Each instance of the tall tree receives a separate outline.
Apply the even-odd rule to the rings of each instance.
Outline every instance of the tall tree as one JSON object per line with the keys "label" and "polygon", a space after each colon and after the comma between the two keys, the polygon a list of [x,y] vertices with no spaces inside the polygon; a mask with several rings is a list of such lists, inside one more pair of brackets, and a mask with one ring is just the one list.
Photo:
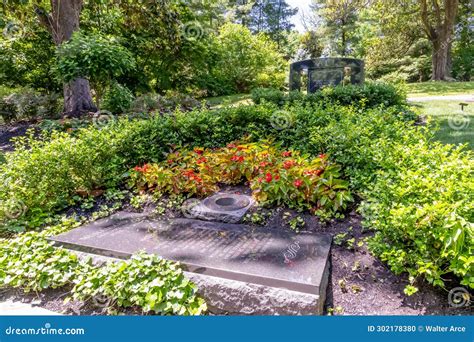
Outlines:
{"label": "tall tree", "polygon": [[276,42],[280,46],[286,43],[285,38],[285,33],[289,32],[294,25],[290,21],[291,17],[295,15],[299,9],[290,7],[285,0],[257,0],[254,4],[249,14],[249,18],[248,27],[255,33],[263,32],[268,34],[270,38]]}
{"label": "tall tree", "polygon": [[451,54],[452,42],[454,35],[454,28],[459,2],[458,0],[433,0],[428,3],[427,0],[419,0],[421,21],[425,32],[433,47],[432,60],[432,80],[446,80],[450,78],[451,74]]}
{"label": "tall tree", "polygon": [[335,45],[335,54],[342,56],[347,56],[350,52],[350,48],[352,41],[355,37],[354,33],[354,29],[357,23],[359,11],[367,5],[368,1],[366,0],[313,0],[313,4],[312,7],[315,12],[316,16],[320,17],[323,24],[323,35],[330,38],[331,42]]}
{"label": "tall tree", "polygon": [[[407,39],[398,39],[401,45],[413,44],[416,41],[409,38],[417,37],[413,33],[421,32],[423,36],[429,40],[432,48],[431,57],[432,71],[431,76],[432,80],[447,80],[451,78],[451,56],[452,44],[455,38],[454,30],[456,23],[459,4],[459,0],[425,0],[407,1],[400,4],[400,0],[377,0],[371,5],[381,11],[381,15],[389,20],[384,20],[381,25],[384,32],[387,28],[395,28],[398,33],[402,33]],[[393,36],[392,32],[388,31],[386,36]]]}
{"label": "tall tree", "polygon": [[[51,0],[50,4],[51,12],[49,13],[40,3],[35,5],[35,12],[42,25],[51,33],[54,43],[58,46],[67,41],[71,38],[73,32],[79,29],[79,20],[83,4],[83,0]],[[82,78],[76,78],[65,84],[63,88],[64,98],[64,110],[67,115],[74,116],[79,116],[86,112],[98,110],[93,102],[90,90],[89,80]]]}

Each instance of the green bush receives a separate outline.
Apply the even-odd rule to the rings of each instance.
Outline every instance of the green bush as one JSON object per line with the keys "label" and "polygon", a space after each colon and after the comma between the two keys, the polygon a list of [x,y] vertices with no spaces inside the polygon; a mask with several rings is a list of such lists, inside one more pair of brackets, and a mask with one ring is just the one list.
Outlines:
{"label": "green bush", "polygon": [[[284,83],[286,71],[286,62],[278,51],[278,46],[264,34],[253,34],[247,27],[237,24],[227,23],[220,27],[218,35],[214,37],[213,52],[215,60],[213,64],[209,66],[210,72],[208,76],[207,88],[213,93],[218,95],[229,94],[225,92],[231,90],[231,93],[236,93],[248,92],[251,88],[260,86],[267,87],[281,87]],[[215,90],[212,85],[220,87]]]}
{"label": "green bush", "polygon": [[9,122],[22,119],[47,118],[58,118],[62,110],[62,99],[59,94],[54,93],[48,94],[43,94],[28,88],[17,88],[7,95],[0,97],[0,114],[5,122]]}
{"label": "green bush", "polygon": [[114,144],[113,130],[101,130],[92,126],[89,130],[83,129],[76,137],[66,133],[52,132],[50,137],[39,139],[31,132],[27,136],[18,138],[15,152],[5,154],[6,163],[0,165],[1,182],[0,199],[0,221],[16,230],[22,230],[28,227],[33,228],[42,224],[45,217],[51,213],[74,203],[79,191],[90,191],[107,187],[113,187],[119,184],[120,171],[125,169],[116,155],[117,148]]}
{"label": "green bush", "polygon": [[130,109],[132,113],[151,113],[155,112],[160,113],[169,113],[173,112],[177,109],[183,111],[187,111],[201,107],[201,102],[194,98],[188,95],[173,92],[169,92],[165,95],[162,95],[150,93],[143,94],[135,99],[132,104]]}
{"label": "green bush", "polygon": [[106,93],[104,97],[103,105],[103,109],[107,110],[115,114],[127,113],[131,107],[134,100],[134,97],[132,93],[127,87],[120,84],[115,81],[110,87]]}
{"label": "green bush", "polygon": [[96,93],[96,99],[98,103],[101,100],[107,87],[114,80],[124,75],[135,68],[135,61],[133,55],[126,48],[122,46],[114,39],[96,34],[88,35],[78,31],[73,34],[71,39],[60,46],[57,51],[57,58],[56,73],[59,80],[63,82],[68,82],[80,77],[88,79]]}
{"label": "green bush", "polygon": [[369,107],[370,108],[382,105],[386,107],[395,106],[400,106],[405,104],[406,94],[400,87],[380,82],[374,83],[367,82],[362,85],[341,85],[333,87],[326,87],[314,93],[306,95],[295,91],[287,94],[275,89],[261,88],[254,89],[252,92],[252,98],[257,105],[263,100],[274,103],[281,106],[285,103],[291,104],[296,102],[311,103],[322,103],[328,105],[332,105],[337,104],[347,106]]}
{"label": "green bush", "polygon": [[252,90],[251,95],[252,99],[255,104],[259,104],[262,103],[262,100],[269,102],[274,103],[278,105],[283,105],[287,100],[286,96],[284,92],[280,90],[271,88],[256,88]]}
{"label": "green bush", "polygon": [[408,272],[412,282],[422,276],[434,285],[443,286],[448,273],[452,273],[462,279],[462,284],[474,288],[474,209],[472,199],[474,191],[474,161],[472,152],[439,143],[430,144],[426,140],[409,145],[393,144],[391,154],[379,161],[380,167],[375,184],[365,193],[367,197],[362,209],[366,225],[376,229],[377,233],[369,245],[372,251],[388,264],[396,274]]}

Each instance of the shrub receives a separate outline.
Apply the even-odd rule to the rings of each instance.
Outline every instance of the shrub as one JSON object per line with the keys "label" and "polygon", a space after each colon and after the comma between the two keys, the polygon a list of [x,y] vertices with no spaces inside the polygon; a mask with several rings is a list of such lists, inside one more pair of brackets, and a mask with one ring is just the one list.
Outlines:
{"label": "shrub", "polygon": [[54,93],[50,94],[41,94],[31,89],[25,88],[18,89],[0,99],[0,113],[5,122],[9,122],[21,119],[48,118],[58,118],[62,110],[62,99],[59,95]]}
{"label": "shrub", "polygon": [[18,115],[16,107],[11,101],[7,101],[3,98],[0,98],[0,115],[5,123],[10,123],[15,120],[17,119]]}
{"label": "shrub", "polygon": [[191,96],[179,93],[169,92],[165,95],[162,95],[150,93],[144,94],[136,98],[131,105],[131,112],[136,113],[147,113],[151,112],[166,113],[170,113],[176,110],[187,111],[201,107],[201,102],[200,102]]}
{"label": "shrub", "polygon": [[395,273],[408,272],[412,283],[421,276],[436,286],[444,286],[447,273],[453,273],[461,279],[461,284],[474,288],[474,213],[471,196],[474,192],[474,164],[472,152],[467,152],[449,145],[445,146],[438,143],[430,144],[424,141],[409,145],[394,144],[390,155],[381,160],[376,182],[370,190],[365,192],[367,197],[362,209],[366,225],[375,229],[377,233],[369,245],[371,250],[390,266]]}
{"label": "shrub", "polygon": [[114,82],[110,87],[104,97],[103,105],[103,109],[107,110],[115,114],[127,113],[131,107],[134,99],[132,92],[126,87],[116,82]]}
{"label": "shrub", "polygon": [[296,91],[287,94],[275,89],[257,88],[252,91],[252,99],[258,104],[263,100],[274,103],[281,106],[285,103],[293,103],[297,102],[308,103],[322,103],[328,105],[332,105],[337,104],[347,106],[369,107],[370,108],[382,105],[386,107],[404,105],[406,96],[403,89],[389,84],[381,83],[371,83],[367,82],[362,85],[341,85],[333,87],[325,87],[315,93],[305,95]]}
{"label": "shrub", "polygon": [[73,35],[71,39],[59,47],[57,53],[58,60],[56,67],[56,72],[59,80],[63,82],[68,82],[80,77],[88,79],[96,92],[96,99],[98,103],[102,97],[107,86],[114,80],[132,70],[135,66],[135,61],[131,53],[124,47],[119,44],[116,40],[104,37],[96,34],[92,35],[87,35],[77,30]]}
{"label": "shrub", "polygon": [[352,199],[347,187],[348,183],[338,178],[340,167],[327,161],[327,157],[322,155],[310,160],[295,151],[283,151],[276,147],[264,142],[258,143],[232,143],[223,148],[209,150],[196,147],[193,151],[177,151],[169,154],[167,160],[159,164],[147,164],[142,167],[137,166],[132,173],[132,182],[142,190],[150,188],[160,196],[164,193],[176,195],[183,194],[203,196],[216,192],[219,188],[218,184],[237,184],[243,181],[248,182],[256,200],[266,204],[286,205],[300,209],[307,209],[332,214],[346,207],[347,203]]}
{"label": "shrub", "polygon": [[[227,23],[221,27],[219,33],[215,38],[214,46],[215,63],[211,66],[209,78],[213,81],[208,82],[208,86],[212,92],[222,95],[227,90],[232,90],[232,93],[241,92],[247,92],[253,87],[263,86],[268,87],[280,87],[284,84],[286,69],[286,62],[278,51],[276,44],[263,34],[258,34],[254,35],[249,29],[242,25]],[[212,83],[218,86],[225,86],[218,89],[213,89],[209,87]]]}
{"label": "shrub", "polygon": [[42,224],[45,217],[51,213],[74,203],[79,192],[88,192],[118,185],[121,170],[125,170],[116,156],[117,147],[114,146],[113,131],[102,130],[93,127],[88,130],[83,129],[77,137],[65,133],[55,132],[49,137],[36,138],[31,131],[27,136],[17,139],[16,151],[5,155],[6,163],[0,165],[1,180],[0,201],[0,222],[7,223],[18,231],[28,227],[36,227]]}
{"label": "shrub", "polygon": [[259,104],[264,100],[268,102],[274,103],[278,105],[283,105],[287,100],[287,99],[284,92],[277,89],[269,88],[256,88],[252,90],[251,95],[252,99],[255,104]]}

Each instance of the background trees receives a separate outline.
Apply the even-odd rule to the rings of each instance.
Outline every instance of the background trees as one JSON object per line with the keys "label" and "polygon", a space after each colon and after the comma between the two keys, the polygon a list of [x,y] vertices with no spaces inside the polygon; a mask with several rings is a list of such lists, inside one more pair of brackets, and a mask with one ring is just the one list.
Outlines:
{"label": "background trees", "polygon": [[451,80],[452,76],[465,80],[470,78],[473,54],[469,49],[472,44],[473,31],[468,18],[472,18],[472,5],[470,1],[462,0],[418,0],[414,1],[382,0],[365,1],[361,0],[331,0],[325,1],[313,0],[313,26],[320,40],[326,41],[323,54],[334,56],[351,56],[365,59],[369,76],[376,78],[383,77],[388,80],[423,81],[428,79],[437,80]]}
{"label": "background trees", "polygon": [[[64,112],[75,114],[96,110],[102,96],[106,96],[112,79],[128,89],[135,95],[151,92],[160,93],[175,91],[201,96],[219,95],[244,91],[258,85],[283,86],[287,60],[327,56],[345,56],[361,58],[366,61],[367,74],[369,78],[409,82],[450,79],[469,80],[472,74],[473,56],[472,6],[470,0],[422,0],[410,1],[388,0],[313,0],[312,16],[307,22],[307,32],[297,32],[294,28],[294,19],[298,9],[290,7],[285,0],[208,0],[203,2],[159,0],[133,1],[71,0],[38,0],[31,2],[12,0],[0,4],[0,24],[3,29],[0,39],[0,83],[7,88],[29,87],[43,93],[64,92]],[[83,36],[129,51],[136,67],[121,69],[120,75],[108,70],[109,81],[90,84],[95,73],[83,73],[67,80],[58,73],[62,58],[57,53],[78,29]],[[98,65],[112,67],[115,63],[107,63],[97,58]],[[82,52],[79,46],[76,50],[78,57]]]}

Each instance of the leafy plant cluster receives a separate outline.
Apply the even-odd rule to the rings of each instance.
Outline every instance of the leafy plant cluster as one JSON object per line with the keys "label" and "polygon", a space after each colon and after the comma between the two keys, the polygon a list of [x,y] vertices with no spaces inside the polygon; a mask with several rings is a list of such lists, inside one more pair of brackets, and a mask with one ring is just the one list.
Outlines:
{"label": "leafy plant cluster", "polygon": [[120,77],[125,75],[135,68],[135,60],[130,51],[113,39],[104,37],[97,34],[85,34],[81,32],[75,32],[70,40],[59,47],[57,52],[58,58],[55,66],[57,75],[61,81],[66,83],[78,78],[87,78],[92,85],[96,93],[96,101],[98,105],[102,98],[107,87]]}
{"label": "leafy plant cluster", "polygon": [[77,202],[82,194],[92,194],[97,191],[116,187],[120,181],[121,170],[125,170],[116,154],[117,148],[114,144],[113,132],[92,128],[87,130],[83,129],[75,136],[62,132],[53,131],[50,135],[37,138],[31,130],[27,136],[18,138],[15,152],[5,154],[6,163],[1,165],[0,216],[0,222],[9,229],[19,231],[29,228],[36,228],[43,224],[46,218],[53,213]]}
{"label": "leafy plant cluster", "polygon": [[340,178],[340,167],[328,161],[326,155],[322,154],[312,160],[292,150],[284,151],[273,145],[262,141],[258,143],[232,143],[223,148],[209,150],[195,147],[192,151],[178,151],[169,154],[166,160],[158,164],[147,164],[135,167],[131,175],[133,184],[142,190],[152,189],[160,196],[164,194],[184,194],[202,196],[210,194],[218,190],[220,184],[238,184],[244,181],[248,182],[256,200],[265,204],[287,205],[291,207],[303,209],[310,209],[315,212],[321,210],[331,213],[345,208],[348,202],[352,200],[348,187],[348,183]]}
{"label": "leafy plant cluster", "polygon": [[86,301],[97,302],[106,307],[112,312],[119,308],[140,308],[144,313],[152,312],[156,314],[195,315],[205,312],[206,306],[202,298],[197,296],[195,285],[185,278],[183,272],[178,263],[165,260],[153,255],[138,253],[128,260],[108,263],[104,266],[93,265],[90,260],[81,260],[73,253],[61,248],[54,247],[47,237],[66,231],[78,225],[77,221],[69,219],[61,224],[44,230],[40,232],[30,232],[22,234],[13,239],[6,240],[0,240],[0,287],[10,287],[19,288],[27,292],[33,291],[38,292],[52,288],[71,287],[71,298]]}
{"label": "leafy plant cluster", "polygon": [[23,119],[39,119],[49,117],[58,117],[62,110],[62,97],[58,94],[54,93],[46,94],[42,94],[29,88],[6,89],[4,88],[0,93],[0,116],[6,124],[15,121]]}
{"label": "leafy plant cluster", "polygon": [[474,167],[473,154],[452,146],[421,141],[410,145],[395,144],[389,158],[381,159],[376,181],[370,191],[365,191],[366,199],[361,209],[365,220],[365,225],[376,229],[376,234],[369,244],[370,249],[391,267],[395,273],[408,273],[413,284],[417,278],[423,277],[434,285],[443,286],[445,280],[450,278],[451,273],[462,279],[461,284],[474,288],[474,208],[472,197],[474,190]]}
{"label": "leafy plant cluster", "polygon": [[399,111],[395,109],[370,109],[361,113],[355,109],[336,106],[328,107],[295,105],[285,111],[289,124],[288,128],[281,130],[274,128],[275,115],[279,115],[279,108],[271,104],[254,106],[245,106],[215,110],[200,109],[189,112],[176,112],[172,115],[151,116],[147,119],[113,118],[106,126],[94,125],[83,128],[72,126],[73,134],[55,131],[42,137],[31,134],[17,140],[16,151],[5,155],[5,162],[0,165],[0,222],[5,226],[12,226],[17,230],[39,227],[47,216],[77,202],[78,194],[93,193],[116,187],[124,182],[132,166],[163,161],[172,149],[188,145],[210,148],[223,146],[246,135],[252,141],[272,138],[284,148],[291,148],[314,157],[326,152],[333,161],[342,166],[342,172],[350,181],[353,189],[360,189],[371,182],[385,151],[382,147],[390,150],[390,141],[420,139],[423,135],[409,123],[398,119]]}
{"label": "leafy plant cluster", "polygon": [[329,105],[338,104],[348,106],[370,107],[370,108],[382,105],[387,107],[392,106],[401,106],[405,104],[405,93],[401,88],[390,84],[378,82],[367,82],[362,85],[342,85],[325,87],[314,93],[307,94],[297,91],[286,93],[280,90],[271,88],[257,88],[252,90],[252,99],[257,105],[263,101],[270,102],[280,105],[288,103],[292,104],[296,102],[309,103],[321,103]]}

